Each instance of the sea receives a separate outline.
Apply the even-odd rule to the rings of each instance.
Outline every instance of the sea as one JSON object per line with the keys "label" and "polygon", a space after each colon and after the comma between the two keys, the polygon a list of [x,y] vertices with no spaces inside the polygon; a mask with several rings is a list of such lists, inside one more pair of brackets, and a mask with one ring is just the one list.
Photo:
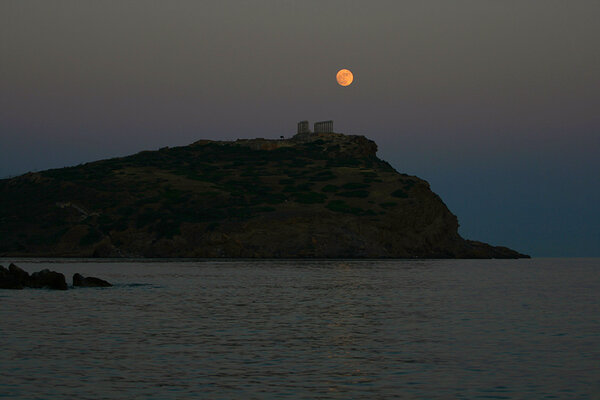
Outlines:
{"label": "sea", "polygon": [[75,272],[104,279],[115,285],[109,288],[81,288],[58,291],[34,289],[0,290],[0,398],[17,399],[532,399],[600,399],[600,258],[536,258],[516,260],[147,260],[51,259],[0,259],[5,267],[12,261],[30,273],[45,268],[64,273],[70,283]]}

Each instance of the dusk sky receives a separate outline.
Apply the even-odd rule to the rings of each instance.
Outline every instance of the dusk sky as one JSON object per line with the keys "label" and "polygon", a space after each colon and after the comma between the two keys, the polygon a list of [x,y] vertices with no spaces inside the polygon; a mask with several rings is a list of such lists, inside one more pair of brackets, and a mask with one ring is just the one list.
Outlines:
{"label": "dusk sky", "polygon": [[[459,220],[463,237],[503,245],[534,256],[600,256],[600,1],[511,0],[433,1],[161,1],[1,1],[0,8],[0,178],[170,146],[186,145],[200,139],[275,138],[294,135],[298,120],[334,120],[335,132],[364,135],[378,143],[378,155],[399,171],[427,180]],[[337,70],[348,67],[354,74],[354,83],[343,88],[334,81]]]}

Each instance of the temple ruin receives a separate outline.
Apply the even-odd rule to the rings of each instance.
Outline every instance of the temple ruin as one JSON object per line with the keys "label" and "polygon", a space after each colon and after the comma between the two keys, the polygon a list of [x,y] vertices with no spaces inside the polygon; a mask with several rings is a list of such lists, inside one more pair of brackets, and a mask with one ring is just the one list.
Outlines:
{"label": "temple ruin", "polygon": [[325,121],[317,122],[314,123],[314,132],[317,133],[333,133],[333,122],[334,121],[330,120],[329,121]]}
{"label": "temple ruin", "polygon": [[309,122],[307,121],[300,121],[298,124],[298,128],[297,133],[299,134],[310,133]]}
{"label": "temple ruin", "polygon": [[[333,133],[333,123],[332,119],[327,121],[314,122],[314,128],[313,133]],[[298,124],[298,129],[297,134],[304,134],[311,133],[309,126],[309,121],[300,121]]]}

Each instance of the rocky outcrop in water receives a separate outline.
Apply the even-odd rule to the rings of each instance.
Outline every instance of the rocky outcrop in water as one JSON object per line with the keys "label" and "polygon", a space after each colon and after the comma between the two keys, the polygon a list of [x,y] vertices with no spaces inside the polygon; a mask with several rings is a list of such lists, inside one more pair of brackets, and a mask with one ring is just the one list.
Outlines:
{"label": "rocky outcrop in water", "polygon": [[78,273],[73,275],[73,287],[111,287],[112,285],[108,282],[99,278],[93,277],[85,277]]}
{"label": "rocky outcrop in water", "polygon": [[1,265],[0,266],[0,289],[23,289],[24,286],[18,276],[14,274],[8,269]]}
{"label": "rocky outcrop in water", "polygon": [[15,281],[19,286],[24,287],[29,286],[31,278],[30,275],[19,267],[12,263],[11,263],[8,270],[10,275],[12,276]]}
{"label": "rocky outcrop in water", "polygon": [[[36,288],[43,288],[57,290],[67,290],[68,288],[64,274],[46,269],[30,274],[11,262],[8,269],[0,264],[0,289],[13,289]],[[99,278],[93,277],[84,277],[77,272],[73,277],[73,287],[111,287],[112,285],[108,282]]]}
{"label": "rocky outcrop in water", "polygon": [[30,281],[28,287],[35,288],[45,288],[59,290],[67,290],[68,288],[65,277],[62,273],[55,272],[48,269],[45,269],[38,272],[31,273]]}
{"label": "rocky outcrop in water", "polygon": [[0,288],[5,289],[41,288],[44,288],[56,290],[67,290],[67,286],[65,278],[63,274],[47,269],[35,272],[31,275],[16,265],[11,263],[7,269],[0,265]]}

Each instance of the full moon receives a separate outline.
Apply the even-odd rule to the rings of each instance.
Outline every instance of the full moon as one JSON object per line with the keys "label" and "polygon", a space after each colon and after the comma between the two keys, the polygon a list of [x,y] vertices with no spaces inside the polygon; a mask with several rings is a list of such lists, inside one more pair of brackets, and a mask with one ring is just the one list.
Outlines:
{"label": "full moon", "polygon": [[347,86],[351,84],[353,81],[353,75],[351,71],[347,69],[342,69],[338,71],[336,75],[336,79],[339,85],[343,86]]}

